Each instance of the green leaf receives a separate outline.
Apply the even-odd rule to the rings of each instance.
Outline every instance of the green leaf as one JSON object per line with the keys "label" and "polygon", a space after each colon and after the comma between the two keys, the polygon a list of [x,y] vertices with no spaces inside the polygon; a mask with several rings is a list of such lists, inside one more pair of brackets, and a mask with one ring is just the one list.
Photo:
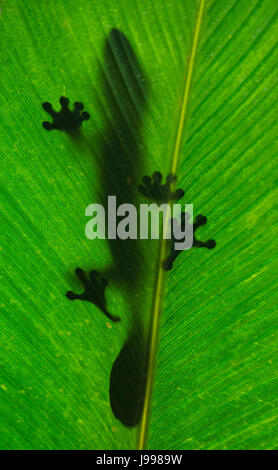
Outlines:
{"label": "green leaf", "polygon": [[[278,234],[274,216],[278,199],[274,160],[277,153],[277,2],[273,0],[226,1],[214,0],[152,1],[143,0],[42,2],[7,0],[1,3],[0,135],[3,214],[2,235],[2,263],[0,407],[1,411],[0,442],[1,449],[258,449],[271,449],[277,446],[277,325],[276,316],[277,294],[275,241]],[[155,171],[178,173],[178,186],[186,191],[181,203],[193,203],[194,213],[207,215],[208,225],[197,232],[201,240],[216,239],[215,250],[194,249],[181,253],[168,273],[161,267],[169,246],[154,240],[88,240],[85,236],[85,208],[91,203],[105,203],[108,195],[117,195],[118,203],[131,202],[137,205],[148,201],[136,190],[144,175],[150,175]],[[61,95],[83,103],[90,116],[77,133],[44,130],[41,124],[49,119],[41,104],[48,101],[58,110]],[[66,298],[66,291],[82,293],[82,285],[73,272],[77,268],[99,271],[110,282],[105,291],[108,312],[121,317],[120,323],[112,323],[95,304]],[[144,400],[140,400],[140,387],[144,388]]]}

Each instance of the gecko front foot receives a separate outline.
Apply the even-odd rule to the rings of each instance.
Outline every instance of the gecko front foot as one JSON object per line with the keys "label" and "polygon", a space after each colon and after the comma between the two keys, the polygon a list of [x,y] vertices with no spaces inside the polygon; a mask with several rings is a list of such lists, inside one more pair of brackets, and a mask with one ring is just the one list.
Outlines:
{"label": "gecko front foot", "polygon": [[171,193],[171,187],[172,183],[176,181],[176,176],[172,174],[166,175],[166,180],[164,184],[161,183],[163,178],[161,172],[157,171],[153,173],[152,177],[145,175],[142,180],[143,185],[139,185],[138,188],[139,192],[147,198],[162,202],[166,202],[169,200],[179,200],[184,194],[184,192],[181,188]]}
{"label": "gecko front foot", "polygon": [[75,271],[77,277],[80,279],[84,286],[85,290],[82,294],[76,294],[71,291],[66,292],[66,297],[70,300],[75,300],[75,299],[87,301],[92,303],[96,306],[112,321],[116,322],[120,321],[120,318],[109,313],[106,308],[105,290],[109,283],[98,271],[93,270],[89,272],[89,276],[87,278],[84,272],[81,268],[77,268]]}
{"label": "gecko front foot", "polygon": [[52,123],[45,121],[42,124],[45,129],[49,131],[54,129],[71,132],[77,129],[81,124],[84,120],[88,120],[90,116],[88,112],[80,112],[84,109],[84,105],[80,102],[75,102],[73,110],[69,110],[69,99],[65,97],[61,97],[59,101],[61,105],[61,110],[58,112],[54,111],[51,104],[48,102],[44,102],[42,105],[43,109],[52,117],[53,121]]}

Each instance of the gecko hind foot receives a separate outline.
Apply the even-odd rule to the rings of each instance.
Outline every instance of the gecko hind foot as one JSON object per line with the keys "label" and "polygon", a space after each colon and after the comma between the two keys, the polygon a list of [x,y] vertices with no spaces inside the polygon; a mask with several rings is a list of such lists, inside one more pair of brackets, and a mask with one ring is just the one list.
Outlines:
{"label": "gecko hind foot", "polygon": [[[210,239],[205,242],[197,239],[195,234],[198,228],[207,224],[207,217],[202,215],[197,215],[193,224],[192,231],[193,229],[193,235],[192,248],[199,248],[203,247],[208,249],[212,249],[216,247],[216,242],[214,239]],[[175,243],[177,240],[174,236],[175,231],[172,234],[171,251],[168,257],[162,262],[162,266],[165,271],[169,271],[173,268],[173,264],[175,260],[183,250],[175,250]],[[186,233],[186,227],[190,226],[188,213],[182,211],[181,216],[181,221],[180,225],[182,233]],[[178,222],[174,219],[172,219],[173,228]]]}
{"label": "gecko hind foot", "polygon": [[106,307],[105,292],[106,287],[109,285],[109,281],[104,277],[99,272],[95,270],[91,270],[87,277],[84,272],[80,267],[75,270],[75,275],[79,278],[83,285],[85,290],[82,294],[76,294],[71,291],[66,292],[66,297],[70,300],[80,300],[87,301],[92,303],[96,306],[112,321],[116,322],[120,321],[120,317],[112,315],[108,311]]}

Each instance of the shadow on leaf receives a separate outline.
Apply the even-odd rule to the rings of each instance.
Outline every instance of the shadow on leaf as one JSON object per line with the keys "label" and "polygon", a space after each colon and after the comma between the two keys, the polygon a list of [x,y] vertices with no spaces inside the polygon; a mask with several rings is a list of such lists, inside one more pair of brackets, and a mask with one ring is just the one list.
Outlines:
{"label": "shadow on leaf", "polygon": [[[146,83],[140,66],[129,42],[123,33],[113,28],[105,42],[104,51],[104,61],[101,73],[101,80],[104,85],[109,117],[105,134],[105,139],[102,143],[103,155],[103,173],[102,177],[103,201],[107,214],[107,195],[113,195],[117,196],[117,206],[126,203],[138,205],[138,191],[135,178],[142,173],[142,153],[140,147],[141,138],[140,130],[146,106]],[[144,354],[145,344],[143,340],[141,318],[135,295],[138,291],[138,287],[142,273],[142,256],[138,240],[109,239],[109,247],[113,260],[113,270],[117,277],[117,282],[127,290],[130,301],[130,307],[132,314],[129,336],[112,367],[110,379],[110,402],[113,413],[125,426],[132,427],[137,425],[141,416],[144,386]]]}

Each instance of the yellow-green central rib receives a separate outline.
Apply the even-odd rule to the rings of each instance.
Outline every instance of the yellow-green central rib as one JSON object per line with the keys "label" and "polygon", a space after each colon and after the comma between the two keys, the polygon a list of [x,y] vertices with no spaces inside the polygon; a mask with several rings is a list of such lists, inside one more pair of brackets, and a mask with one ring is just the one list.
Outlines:
{"label": "yellow-green central rib", "polygon": [[[167,239],[162,239],[160,247],[158,266],[155,285],[151,317],[151,322],[148,349],[148,359],[147,372],[144,402],[141,421],[139,431],[138,450],[146,450],[151,406],[152,392],[154,377],[157,352],[160,321],[165,273],[162,267],[162,261],[166,258],[167,244]],[[195,28],[192,47],[188,69],[186,77],[182,102],[174,148],[171,169],[171,174],[176,174],[178,164],[178,160],[182,144],[183,130],[187,112],[188,99],[192,78],[193,70],[200,30],[205,4],[205,0],[201,0]],[[167,225],[170,216],[169,212],[165,217]]]}

